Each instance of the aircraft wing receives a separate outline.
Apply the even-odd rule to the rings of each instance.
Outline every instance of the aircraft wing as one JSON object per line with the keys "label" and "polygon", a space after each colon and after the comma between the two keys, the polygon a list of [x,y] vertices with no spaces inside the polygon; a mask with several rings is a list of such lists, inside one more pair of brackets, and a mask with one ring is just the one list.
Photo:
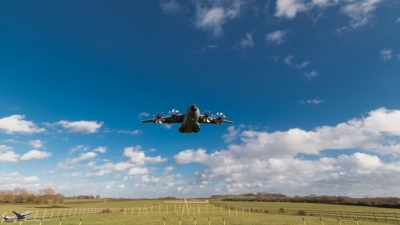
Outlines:
{"label": "aircraft wing", "polygon": [[202,115],[200,115],[198,121],[198,123],[213,124],[223,124],[221,123],[233,124],[233,121],[224,120],[223,118],[223,120],[211,117],[208,117],[207,119]]}
{"label": "aircraft wing", "polygon": [[30,211],[28,211],[20,214],[23,216],[26,216],[32,214],[32,212]]}
{"label": "aircraft wing", "polygon": [[[163,117],[157,119],[141,120],[141,123],[159,123],[159,124],[163,123],[169,124],[174,123],[182,123],[183,121],[184,116],[183,114],[179,114],[179,115]],[[157,120],[162,122],[160,123],[160,122],[156,122],[158,121]]]}

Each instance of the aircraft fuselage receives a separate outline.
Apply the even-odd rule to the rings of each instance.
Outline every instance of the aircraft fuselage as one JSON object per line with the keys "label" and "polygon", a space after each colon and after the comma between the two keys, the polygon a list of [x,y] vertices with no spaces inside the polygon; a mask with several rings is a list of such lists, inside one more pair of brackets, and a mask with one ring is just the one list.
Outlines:
{"label": "aircraft fuselage", "polygon": [[200,118],[200,112],[199,108],[195,105],[193,104],[187,108],[186,112],[185,112],[183,121],[179,129],[179,132],[184,133],[190,133],[194,132],[196,133],[200,131],[200,126],[198,122],[197,123],[199,116]]}

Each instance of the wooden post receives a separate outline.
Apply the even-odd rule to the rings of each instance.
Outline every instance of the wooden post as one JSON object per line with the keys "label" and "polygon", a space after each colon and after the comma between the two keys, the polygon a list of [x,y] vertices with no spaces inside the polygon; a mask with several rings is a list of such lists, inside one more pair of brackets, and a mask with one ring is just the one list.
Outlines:
{"label": "wooden post", "polygon": [[50,218],[51,219],[53,214],[54,208],[51,213]]}
{"label": "wooden post", "polygon": [[34,219],[35,221],[38,213],[38,211],[37,209],[35,216],[34,215]]}
{"label": "wooden post", "polygon": [[57,219],[58,218],[60,213],[60,208],[57,215]]}
{"label": "wooden post", "polygon": [[45,219],[46,211],[45,209],[43,216],[43,219]]}
{"label": "wooden post", "polygon": [[385,212],[384,214],[386,222],[388,222],[388,220]]}

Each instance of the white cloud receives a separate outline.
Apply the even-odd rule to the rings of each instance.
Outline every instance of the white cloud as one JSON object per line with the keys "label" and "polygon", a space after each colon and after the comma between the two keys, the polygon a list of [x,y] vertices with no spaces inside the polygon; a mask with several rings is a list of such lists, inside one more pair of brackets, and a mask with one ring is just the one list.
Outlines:
{"label": "white cloud", "polygon": [[179,13],[182,9],[182,8],[179,3],[176,2],[176,0],[161,0],[160,5],[163,11],[167,14],[174,14]]}
{"label": "white cloud", "polygon": [[104,146],[100,146],[94,149],[95,152],[106,153],[107,147]]}
{"label": "white cloud", "polygon": [[307,10],[307,6],[305,4],[302,0],[277,0],[276,7],[276,11],[275,16],[280,17],[284,17],[289,19],[293,19],[299,11],[300,12],[305,11]]}
{"label": "white cloud", "polygon": [[5,151],[10,151],[14,149],[10,146],[2,145],[0,145],[0,152]]}
{"label": "white cloud", "polygon": [[225,134],[221,137],[223,138],[225,142],[230,142],[234,140],[239,136],[242,129],[246,127],[244,125],[240,125],[236,128],[238,129],[235,129],[235,126],[229,126],[227,129],[228,133]]}
{"label": "white cloud", "polygon": [[24,120],[25,116],[23,115],[11,115],[13,116],[5,117],[0,119],[0,131],[2,131],[8,134],[20,133],[21,134],[28,134],[44,132],[46,130],[43,128],[38,128],[36,124],[35,124],[31,121]]}
{"label": "white cloud", "polygon": [[40,140],[33,140],[29,142],[30,145],[35,148],[41,148],[43,146],[43,142]]}
{"label": "white cloud", "polygon": [[71,149],[70,154],[69,152],[70,155],[74,153],[76,151],[85,151],[89,148],[82,145],[78,145],[72,148]]}
{"label": "white cloud", "polygon": [[358,152],[350,156],[344,155],[340,155],[338,159],[339,163],[342,167],[353,169],[374,169],[381,166],[382,162],[380,161],[379,157],[375,156],[373,156]]}
{"label": "white cloud", "polygon": [[388,48],[383,48],[385,49],[382,49],[379,51],[380,57],[383,61],[386,61],[391,59],[393,54],[393,51],[392,50]]}
{"label": "white cloud", "polygon": [[68,159],[64,162],[60,162],[56,165],[60,168],[63,169],[69,169],[74,168],[74,164],[78,163],[82,161],[89,160],[97,156],[97,153],[93,152],[86,152],[88,153],[83,153],[78,156],[80,157],[72,158],[66,158]]}
{"label": "white cloud", "polygon": [[285,37],[286,35],[290,30],[288,29],[286,30],[278,30],[271,33],[268,33],[266,36],[266,41],[274,42],[279,45],[285,41]]}
{"label": "white cloud", "polygon": [[171,129],[173,124],[162,124],[163,127],[167,129]]}
{"label": "white cloud", "polygon": [[8,140],[4,140],[1,142],[8,143],[17,143],[17,141],[13,139],[6,139]]}
{"label": "white cloud", "polygon": [[243,0],[234,0],[228,1],[210,0],[212,1],[196,0],[196,21],[195,23],[196,27],[202,29],[206,31],[210,31],[215,36],[219,36],[223,33],[222,26],[230,20],[234,19],[240,16],[240,12],[242,8],[245,3]]}
{"label": "white cloud", "polygon": [[305,72],[304,75],[308,78],[312,78],[318,76],[318,72],[315,70],[310,71],[312,72]]}
{"label": "white cloud", "polygon": [[288,55],[288,56],[284,58],[284,60],[285,64],[291,67],[293,67],[299,69],[306,67],[310,63],[307,61],[302,62],[304,63],[298,64],[293,63],[293,55]]}
{"label": "white cloud", "polygon": [[139,119],[143,118],[144,117],[149,117],[150,114],[147,112],[143,112],[139,113]]}
{"label": "white cloud", "polygon": [[[270,132],[249,130],[242,131],[240,135],[241,144],[230,144],[227,149],[207,154],[205,149],[194,150],[190,149],[178,153],[174,157],[176,164],[200,163],[208,168],[195,172],[196,183],[209,183],[215,193],[238,193],[246,191],[256,192],[260,187],[275,192],[291,194],[308,194],[312,193],[350,195],[384,195],[398,193],[398,186],[396,180],[400,178],[400,162],[385,163],[377,155],[364,153],[363,151],[383,155],[400,155],[400,110],[388,110],[384,108],[371,111],[365,118],[357,118],[332,126],[326,126],[318,127],[311,131],[307,131],[297,128],[281,131]],[[342,150],[345,154],[347,149],[358,149],[353,155],[343,154],[336,157],[323,157],[325,150]],[[317,160],[309,160],[298,158],[301,154],[318,156]]]}
{"label": "white cloud", "polygon": [[315,104],[315,105],[319,104],[323,102],[323,100],[317,99],[312,99],[308,100],[300,100],[299,102],[302,104]]}
{"label": "white cloud", "polygon": [[52,153],[44,151],[32,150],[22,155],[20,159],[23,161],[26,161],[38,159],[45,159],[53,155],[52,154]]}
{"label": "white cloud", "polygon": [[171,165],[164,168],[164,174],[168,174],[175,168]]}
{"label": "white cloud", "polygon": [[131,131],[127,130],[119,130],[117,133],[127,134],[136,135],[141,133],[141,131],[139,130],[135,130]]}
{"label": "white cloud", "polygon": [[246,35],[246,39],[241,41],[240,43],[240,47],[243,49],[252,48],[254,46],[253,37],[252,39],[252,34],[248,33]]}
{"label": "white cloud", "polygon": [[376,8],[378,4],[382,2],[384,0],[355,0],[351,1],[345,1],[350,3],[343,6],[342,5],[341,11],[350,18],[350,25],[339,29],[336,31],[339,32],[346,30],[354,29],[364,25],[368,24],[373,16],[372,13]]}
{"label": "white cloud", "polygon": [[292,64],[293,55],[288,55],[285,59],[284,57],[284,61],[286,65],[291,66],[292,66],[293,62]]}
{"label": "white cloud", "polygon": [[7,151],[3,152],[0,152],[0,162],[17,162],[19,157],[19,154],[17,154],[13,151]]}
{"label": "white cloud", "polygon": [[65,177],[76,177],[81,175],[83,173],[78,172],[75,172],[71,173],[64,173],[60,176]]}
{"label": "white cloud", "polygon": [[400,22],[400,18],[399,17],[396,21],[396,22]]}
{"label": "white cloud", "polygon": [[107,175],[111,173],[119,173],[124,172],[130,175],[141,175],[149,173],[149,169],[145,167],[145,163],[160,163],[168,161],[166,158],[162,158],[161,156],[151,157],[146,156],[144,151],[142,150],[140,145],[133,147],[125,147],[123,155],[124,156],[130,159],[127,161],[123,161],[115,163],[109,162],[99,166],[95,166],[94,163],[91,166],[98,172],[90,173],[86,175],[90,177],[97,176],[102,176]]}
{"label": "white cloud", "polygon": [[71,122],[63,120],[56,123],[55,124],[55,125],[59,125],[73,133],[85,133],[83,134],[96,133],[100,129],[103,124],[103,122],[91,121],[79,121]]}
{"label": "white cloud", "polygon": [[306,61],[304,62],[303,63],[294,65],[295,68],[300,69],[305,67],[310,64],[308,63],[310,62]]}

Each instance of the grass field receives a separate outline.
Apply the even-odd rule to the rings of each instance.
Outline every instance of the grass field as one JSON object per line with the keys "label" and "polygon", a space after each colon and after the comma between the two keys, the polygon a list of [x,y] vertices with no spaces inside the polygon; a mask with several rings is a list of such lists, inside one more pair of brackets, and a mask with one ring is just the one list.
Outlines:
{"label": "grass field", "polygon": [[[9,211],[11,209],[21,211],[30,210],[34,212],[38,212],[38,216],[42,215],[45,209],[47,212],[46,217],[52,212],[52,218],[47,218],[41,223],[44,225],[79,225],[81,216],[83,219],[80,225],[121,224],[119,225],[132,224],[164,224],[164,217],[166,217],[165,224],[173,224],[180,225],[189,224],[200,225],[215,224],[226,225],[230,224],[234,225],[245,224],[278,224],[319,225],[358,225],[354,219],[343,219],[339,222],[335,217],[323,217],[323,223],[320,221],[319,216],[303,216],[305,221],[302,220],[302,216],[272,213],[254,213],[244,210],[244,208],[265,208],[278,210],[280,208],[299,210],[310,210],[314,209],[335,210],[351,210],[362,212],[374,209],[387,212],[400,212],[397,210],[380,208],[360,207],[352,207],[331,205],[292,203],[241,202],[236,202],[214,201],[210,204],[190,204],[188,210],[181,204],[165,204],[161,200],[117,201],[103,201],[101,202],[81,200],[74,200],[62,205],[31,205],[27,204],[19,205],[12,205],[6,204],[0,205],[0,211],[4,212],[7,211],[7,215],[11,215]],[[78,211],[83,212],[84,208],[88,213],[90,209],[101,209],[95,212],[108,208],[114,212],[108,213],[78,215],[68,214],[71,212]],[[395,224],[382,221],[376,222],[371,220],[361,220],[357,223],[362,225]],[[232,206],[238,206],[239,210],[230,210],[226,208],[217,206],[219,204],[230,205],[232,202]],[[26,221],[21,224],[40,224],[39,221],[32,222]],[[61,217],[64,217],[62,222],[60,223]],[[146,205],[147,211],[143,210]]]}

